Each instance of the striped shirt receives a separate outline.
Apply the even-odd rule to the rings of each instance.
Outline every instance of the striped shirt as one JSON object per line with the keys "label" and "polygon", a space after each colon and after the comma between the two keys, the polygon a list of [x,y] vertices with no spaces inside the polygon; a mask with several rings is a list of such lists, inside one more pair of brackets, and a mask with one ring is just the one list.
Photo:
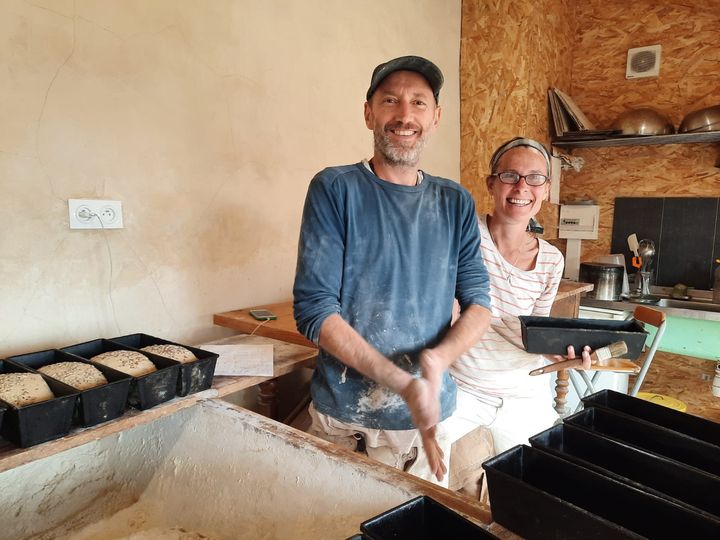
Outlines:
{"label": "striped shirt", "polygon": [[503,258],[493,241],[487,226],[487,216],[479,218],[481,237],[481,254],[490,277],[492,309],[491,326],[481,339],[453,364],[451,372],[459,387],[476,395],[488,395],[500,397],[534,397],[547,393],[550,388],[548,378],[540,376],[530,377],[528,372],[547,363],[541,355],[526,353],[522,344],[519,315],[548,316],[562,276],[564,261],[559,250],[542,239],[538,239],[539,248],[535,266],[532,270],[522,270],[513,266]]}

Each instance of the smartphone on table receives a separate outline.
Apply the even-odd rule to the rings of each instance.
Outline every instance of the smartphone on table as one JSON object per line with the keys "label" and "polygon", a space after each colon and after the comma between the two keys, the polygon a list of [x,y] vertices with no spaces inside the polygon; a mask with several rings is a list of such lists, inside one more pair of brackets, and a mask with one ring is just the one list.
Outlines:
{"label": "smartphone on table", "polygon": [[256,309],[254,310],[250,310],[250,315],[254,318],[259,321],[276,320],[277,316],[271,311],[266,309]]}

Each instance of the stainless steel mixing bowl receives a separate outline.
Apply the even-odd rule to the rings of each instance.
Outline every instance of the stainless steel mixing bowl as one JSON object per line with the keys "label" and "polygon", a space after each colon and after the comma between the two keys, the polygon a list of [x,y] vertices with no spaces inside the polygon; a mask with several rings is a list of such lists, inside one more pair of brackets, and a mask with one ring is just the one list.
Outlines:
{"label": "stainless steel mixing bowl", "polygon": [[713,131],[720,131],[720,105],[709,107],[693,111],[687,114],[680,124],[678,131],[680,133],[689,133]]}
{"label": "stainless steel mixing bowl", "polygon": [[624,135],[660,135],[671,134],[675,132],[674,126],[666,116],[657,110],[648,107],[644,107],[627,111],[621,114],[613,123],[612,128],[616,130],[621,130]]}

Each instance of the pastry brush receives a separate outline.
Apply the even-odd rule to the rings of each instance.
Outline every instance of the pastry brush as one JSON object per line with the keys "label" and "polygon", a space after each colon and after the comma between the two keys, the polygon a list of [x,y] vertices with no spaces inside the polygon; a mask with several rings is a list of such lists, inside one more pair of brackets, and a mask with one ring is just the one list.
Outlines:
{"label": "pastry brush", "polygon": [[[619,341],[593,351],[590,356],[591,360],[591,365],[606,369],[610,369],[614,367],[622,368],[626,368],[629,361],[619,362],[613,360],[627,353],[627,344],[623,341]],[[566,369],[582,367],[582,358],[580,358],[570,359],[553,363],[543,367],[530,371],[529,374],[533,376]]]}

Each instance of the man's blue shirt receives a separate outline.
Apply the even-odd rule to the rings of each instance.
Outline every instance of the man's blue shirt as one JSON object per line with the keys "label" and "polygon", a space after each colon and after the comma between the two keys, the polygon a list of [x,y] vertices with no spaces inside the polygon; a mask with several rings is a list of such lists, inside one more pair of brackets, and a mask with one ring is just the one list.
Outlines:
{"label": "man's blue shirt", "polygon": [[[410,373],[419,375],[418,355],[422,349],[436,345],[450,325],[453,301],[456,297],[463,308],[473,303],[490,308],[489,281],[479,250],[480,239],[474,203],[469,193],[457,183],[425,173],[423,182],[416,186],[402,186],[383,181],[359,164],[324,169],[311,181],[304,207],[294,290],[294,314],[300,332],[317,344],[322,323],[330,314],[337,313],[379,352]],[[376,429],[413,429],[408,409],[400,396],[364,377],[321,349],[311,384],[312,401],[317,411],[342,421]],[[446,372],[441,392],[441,419],[447,418],[455,408],[455,385]]]}

